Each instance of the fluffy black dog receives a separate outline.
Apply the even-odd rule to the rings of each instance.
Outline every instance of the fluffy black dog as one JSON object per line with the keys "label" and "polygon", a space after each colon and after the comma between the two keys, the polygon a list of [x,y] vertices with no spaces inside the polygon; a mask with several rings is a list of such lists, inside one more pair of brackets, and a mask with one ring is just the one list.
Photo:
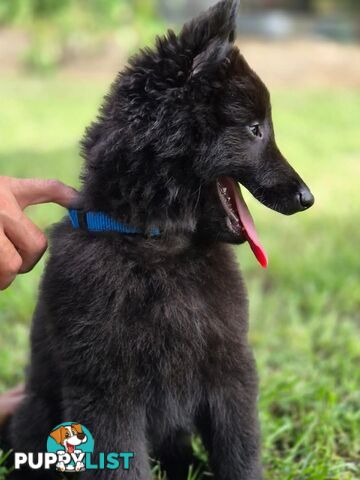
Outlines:
{"label": "fluffy black dog", "polygon": [[[308,208],[314,202],[310,191],[280,153],[275,143],[268,90],[234,46],[237,1],[222,1],[195,20],[185,25],[179,35],[170,31],[166,37],[157,39],[155,50],[143,50],[116,79],[96,121],[90,126],[83,142],[84,167],[81,200],[77,208],[104,213],[143,232],[132,236],[115,232],[91,232],[86,228],[74,229],[68,218],[56,226],[33,324],[31,364],[27,382],[27,398],[13,418],[10,426],[12,446],[17,451],[43,452],[48,433],[61,422],[72,421],[83,424],[93,433],[98,452],[133,451],[137,455],[129,472],[88,471],[80,474],[81,479],[130,479],[147,480],[151,478],[150,456],[159,459],[170,480],[185,478],[192,452],[187,437],[196,429],[204,442],[215,478],[223,480],[258,480],[262,478],[256,405],[257,381],[254,362],[247,343],[248,320],[246,292],[230,245],[247,241],[263,266],[267,260],[236,182],[248,188],[263,204],[287,215]],[[18,479],[50,479],[52,474],[21,471]],[[153,227],[159,229],[160,236],[151,236]]]}

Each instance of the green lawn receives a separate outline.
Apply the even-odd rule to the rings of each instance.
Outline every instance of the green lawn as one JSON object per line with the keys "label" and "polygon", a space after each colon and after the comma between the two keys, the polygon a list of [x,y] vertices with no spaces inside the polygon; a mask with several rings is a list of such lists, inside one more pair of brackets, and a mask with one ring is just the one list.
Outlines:
{"label": "green lawn", "polygon": [[[238,254],[248,286],[251,308],[251,340],[257,359],[261,384],[260,411],[263,434],[263,452],[267,480],[341,479],[360,479],[360,287],[359,283],[360,209],[359,179],[360,169],[360,91],[280,91],[274,92],[273,103],[278,143],[287,157],[311,187],[316,197],[316,206],[308,212],[291,217],[282,216],[263,207],[246,195],[270,258],[270,268],[265,272],[258,267],[247,246],[240,247]],[[95,114],[106,85],[85,80],[73,82],[57,79],[8,79],[0,81],[0,175],[56,177],[77,186],[80,165],[78,141],[85,127]],[[37,285],[43,266],[43,262],[28,275],[19,277],[10,289],[0,293],[0,391],[22,380],[27,357],[29,325],[36,298]],[[44,228],[58,220],[64,212],[60,208],[48,205],[31,208],[28,213]]]}

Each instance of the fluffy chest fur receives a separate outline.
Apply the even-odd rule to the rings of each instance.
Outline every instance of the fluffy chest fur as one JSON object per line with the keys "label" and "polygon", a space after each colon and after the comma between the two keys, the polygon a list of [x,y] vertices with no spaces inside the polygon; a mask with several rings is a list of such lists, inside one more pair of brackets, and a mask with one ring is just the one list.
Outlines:
{"label": "fluffy chest fur", "polygon": [[58,364],[79,383],[91,373],[99,388],[107,389],[110,383],[125,386],[146,401],[156,394],[163,395],[165,390],[184,402],[200,394],[205,383],[213,381],[214,368],[220,376],[231,371],[232,347],[245,342],[247,325],[246,316],[247,308],[244,290],[230,247],[223,245],[190,244],[181,238],[147,240],[114,234],[97,235],[72,231],[67,222],[57,227],[54,237],[53,251],[49,261],[42,289],[41,303],[50,318],[49,334],[58,338],[56,353]]}

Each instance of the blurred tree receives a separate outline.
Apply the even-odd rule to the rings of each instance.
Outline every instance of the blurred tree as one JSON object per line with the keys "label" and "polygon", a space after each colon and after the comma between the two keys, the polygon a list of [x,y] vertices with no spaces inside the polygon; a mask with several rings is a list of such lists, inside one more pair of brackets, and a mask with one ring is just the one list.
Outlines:
{"label": "blurred tree", "polygon": [[[124,50],[132,51],[152,40],[155,35],[163,30],[163,24],[160,18],[160,8],[167,18],[175,23],[191,17],[217,0],[0,0],[0,25],[14,24],[28,31],[31,41],[31,45],[25,59],[26,64],[31,68],[41,70],[51,69],[75,55],[84,55],[104,44],[109,35],[115,33]],[[257,12],[261,14],[266,10],[282,9],[316,13],[320,15],[334,17],[340,12],[347,12],[354,16],[360,13],[360,0],[278,0],[242,0],[243,10],[249,13]]]}
{"label": "blurred tree", "polygon": [[46,18],[53,17],[57,15],[62,11],[69,7],[71,0],[33,0],[28,2],[31,4],[32,13],[35,18]]}
{"label": "blurred tree", "polygon": [[296,0],[297,8],[298,10],[307,12],[312,10],[313,6],[313,1],[311,0]]}
{"label": "blurred tree", "polygon": [[360,12],[360,1],[358,0],[345,0],[344,3],[349,9],[350,10]]}
{"label": "blurred tree", "polygon": [[331,13],[342,12],[347,13],[360,12],[360,0],[344,0],[340,1],[334,0],[312,0],[314,10],[325,13]]}
{"label": "blurred tree", "polygon": [[12,23],[16,17],[18,17],[20,13],[23,9],[24,4],[23,0],[3,0],[0,4],[0,24],[5,24]]}
{"label": "blurred tree", "polygon": [[32,69],[43,70],[52,69],[66,58],[72,55],[71,51],[84,52],[84,48],[96,48],[96,43],[100,44],[109,33],[119,31],[123,28],[127,30],[123,37],[127,37],[130,49],[133,49],[146,42],[155,34],[155,30],[159,29],[158,10],[158,0],[0,0],[0,25],[14,24],[26,29],[30,33],[31,45],[25,59],[25,63]]}
{"label": "blurred tree", "polygon": [[133,8],[135,15],[137,15],[141,17],[151,17],[155,16],[158,10],[158,0],[133,0],[132,3]]}

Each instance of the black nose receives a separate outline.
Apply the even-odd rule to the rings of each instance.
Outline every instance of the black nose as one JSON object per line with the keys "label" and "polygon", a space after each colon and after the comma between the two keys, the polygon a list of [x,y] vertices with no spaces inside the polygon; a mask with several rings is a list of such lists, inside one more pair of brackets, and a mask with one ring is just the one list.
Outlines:
{"label": "black nose", "polygon": [[297,195],[298,201],[302,209],[307,209],[311,207],[314,203],[315,200],[313,195],[307,187],[302,187],[299,191]]}
{"label": "black nose", "polygon": [[85,434],[83,433],[78,433],[77,436],[79,440],[83,440],[85,438]]}

